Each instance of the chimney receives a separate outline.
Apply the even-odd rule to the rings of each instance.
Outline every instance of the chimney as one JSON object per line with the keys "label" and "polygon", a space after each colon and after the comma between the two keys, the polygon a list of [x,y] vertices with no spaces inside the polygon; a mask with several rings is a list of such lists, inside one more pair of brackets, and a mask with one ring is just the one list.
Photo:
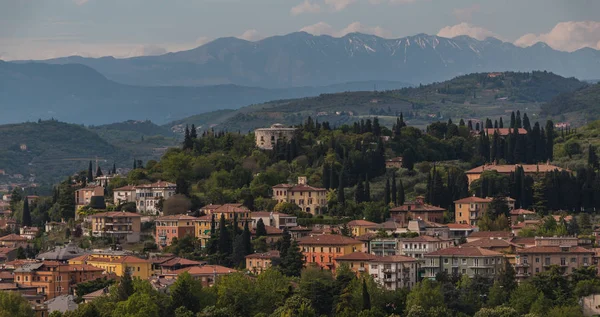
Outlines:
{"label": "chimney", "polygon": [[307,181],[307,180],[306,176],[301,176],[299,177],[298,178],[298,185],[306,185]]}

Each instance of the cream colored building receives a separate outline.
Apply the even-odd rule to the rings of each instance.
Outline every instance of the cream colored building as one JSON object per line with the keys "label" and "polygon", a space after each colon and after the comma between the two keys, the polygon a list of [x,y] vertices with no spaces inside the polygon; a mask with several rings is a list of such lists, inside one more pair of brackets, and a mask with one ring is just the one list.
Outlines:
{"label": "cream colored building", "polygon": [[76,210],[82,207],[90,204],[92,197],[97,196],[104,196],[104,189],[102,186],[98,186],[94,185],[79,189],[75,193],[75,198]]}
{"label": "cream colored building", "polygon": [[281,124],[274,124],[269,128],[261,128],[255,130],[256,146],[261,149],[272,150],[275,146],[279,140],[286,141],[292,139],[294,135],[296,128],[288,128]]}
{"label": "cream colored building", "polygon": [[308,185],[306,177],[299,177],[297,185],[289,184],[280,184],[273,187],[273,199],[278,202],[287,202],[295,204],[301,208],[305,212],[315,215],[322,214],[324,209],[327,205],[327,190],[323,188],[317,188]]}
{"label": "cream colored building", "polygon": [[138,212],[146,213],[155,215],[160,213],[157,207],[157,205],[161,198],[165,200],[175,195],[176,189],[176,184],[171,183],[162,181],[158,181],[158,182],[150,184],[139,185],[135,187],[136,193],[136,204]]}
{"label": "cream colored building", "polygon": [[129,202],[136,202],[136,187],[131,185],[121,187],[113,190],[113,198],[114,204],[118,206],[119,205]]}
{"label": "cream colored building", "polygon": [[141,215],[135,213],[125,212],[105,212],[96,214],[90,216],[92,229],[92,235],[95,237],[109,237],[121,240],[131,243],[139,242],[141,230]]}

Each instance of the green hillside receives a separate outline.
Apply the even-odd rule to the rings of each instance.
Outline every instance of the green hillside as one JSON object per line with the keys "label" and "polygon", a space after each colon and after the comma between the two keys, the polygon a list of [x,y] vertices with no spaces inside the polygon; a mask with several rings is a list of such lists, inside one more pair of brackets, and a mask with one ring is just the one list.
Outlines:
{"label": "green hillside", "polygon": [[537,118],[541,105],[559,94],[574,91],[586,85],[575,78],[566,78],[547,72],[518,73],[513,71],[502,73],[480,73],[461,76],[448,81],[417,87],[385,91],[370,91],[323,94],[317,97],[274,101],[245,107],[235,111],[221,112],[213,112],[191,117],[180,122],[193,123],[202,128],[217,126],[222,129],[245,131],[279,122],[285,124],[298,124],[307,116],[317,117],[320,121],[328,121],[335,125],[359,120],[365,117],[378,116],[383,124],[390,126],[401,111],[412,126],[422,127],[437,120],[451,118],[468,118],[483,119],[487,117],[509,116],[512,111],[520,110],[529,113],[533,118]]}
{"label": "green hillside", "polygon": [[542,106],[542,113],[551,116],[564,116],[565,120],[580,122],[582,121],[587,122],[600,119],[600,84],[595,84],[586,86],[571,92],[562,93],[554,98],[546,104]]}

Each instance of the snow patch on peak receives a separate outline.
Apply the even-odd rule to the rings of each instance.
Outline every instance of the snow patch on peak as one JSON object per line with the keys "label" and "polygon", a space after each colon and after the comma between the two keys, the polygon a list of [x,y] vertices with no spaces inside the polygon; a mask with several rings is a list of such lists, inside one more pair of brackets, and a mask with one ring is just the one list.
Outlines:
{"label": "snow patch on peak", "polygon": [[371,52],[376,52],[376,50],[375,50],[366,44],[363,44],[365,49]]}

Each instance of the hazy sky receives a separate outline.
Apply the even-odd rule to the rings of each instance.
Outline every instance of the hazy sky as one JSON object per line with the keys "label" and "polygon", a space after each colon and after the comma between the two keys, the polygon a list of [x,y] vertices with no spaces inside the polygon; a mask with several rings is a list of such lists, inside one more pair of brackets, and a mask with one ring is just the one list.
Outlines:
{"label": "hazy sky", "polygon": [[600,0],[491,0],[483,1],[461,0],[0,0],[0,59],[39,59],[70,55],[95,56],[113,55],[119,57],[160,54],[166,52],[193,48],[218,37],[233,36],[255,41],[268,36],[285,34],[301,30],[311,33],[338,36],[351,32],[371,33],[388,38],[393,38],[424,33],[450,37],[465,34],[481,39],[491,35],[524,47],[542,41],[559,50],[571,51],[584,47],[600,48]]}

